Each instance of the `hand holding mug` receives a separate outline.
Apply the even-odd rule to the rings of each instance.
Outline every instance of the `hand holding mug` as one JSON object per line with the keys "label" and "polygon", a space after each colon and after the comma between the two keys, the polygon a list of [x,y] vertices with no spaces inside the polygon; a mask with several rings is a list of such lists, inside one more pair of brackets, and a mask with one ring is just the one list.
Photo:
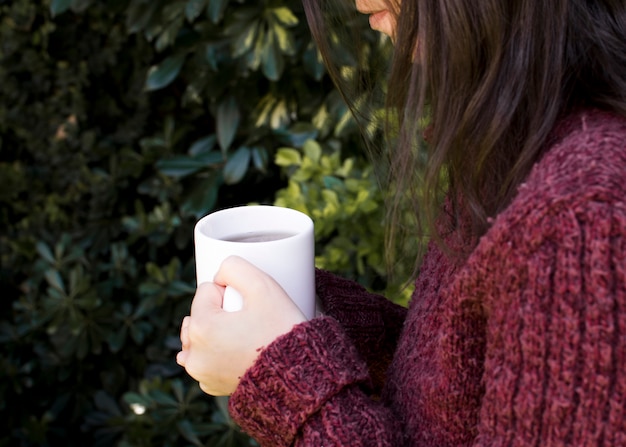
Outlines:
{"label": "hand holding mug", "polygon": [[[239,257],[233,256],[225,259],[212,282],[200,284],[192,303],[191,312],[183,321],[181,332],[182,351],[177,354],[177,362],[186,369],[187,373],[199,382],[202,390],[210,395],[231,395],[245,371],[253,365],[261,350],[281,335],[290,331],[294,325],[304,322],[306,318],[280,285],[270,276],[249,262]],[[222,300],[226,286],[231,286],[240,292],[244,299],[242,309],[236,312],[228,312],[222,309]]]}

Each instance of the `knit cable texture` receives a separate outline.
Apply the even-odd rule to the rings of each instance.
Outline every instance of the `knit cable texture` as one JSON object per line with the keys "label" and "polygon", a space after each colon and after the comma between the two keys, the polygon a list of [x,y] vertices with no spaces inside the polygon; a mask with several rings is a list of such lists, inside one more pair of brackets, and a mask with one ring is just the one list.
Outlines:
{"label": "knit cable texture", "polygon": [[[229,409],[234,418],[240,421],[244,429],[254,434],[257,440],[264,446],[291,446],[306,420],[307,445],[342,445],[346,439],[354,439],[355,445],[378,445],[377,434],[363,430],[358,436],[365,436],[369,441],[359,444],[351,431],[366,413],[357,413],[355,424],[349,424],[352,409],[363,407],[366,411],[370,403],[360,388],[367,389],[369,384],[367,368],[352,345],[344,342],[345,333],[335,320],[327,317],[322,317],[296,327],[289,335],[281,337],[263,351],[257,365],[246,372],[238,388],[230,399]],[[335,425],[335,417],[315,417],[322,415],[342,414],[345,424]]]}
{"label": "knit cable texture", "polygon": [[[509,207],[492,221],[492,225],[462,266],[454,263],[433,244],[426,255],[406,317],[393,306],[383,305],[377,297],[352,287],[364,301],[361,315],[348,281],[326,278],[324,291],[332,305],[332,316],[305,322],[267,347],[242,379],[229,405],[235,420],[264,446],[306,445],[311,446],[626,446],[626,119],[596,110],[582,110],[560,123],[551,140],[551,144]],[[396,345],[381,399],[373,398],[368,389],[367,367],[377,355],[385,357],[393,341]],[[404,321],[398,340],[388,326]],[[359,334],[369,334],[366,338],[385,342],[359,343]],[[347,306],[342,309],[341,296],[348,294]],[[382,314],[374,318],[372,308]]]}

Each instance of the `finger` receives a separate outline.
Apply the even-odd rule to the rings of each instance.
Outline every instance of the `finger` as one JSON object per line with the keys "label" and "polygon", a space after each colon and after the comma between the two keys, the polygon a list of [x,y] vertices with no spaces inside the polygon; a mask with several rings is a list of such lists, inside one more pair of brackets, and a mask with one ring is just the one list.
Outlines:
{"label": "finger", "polygon": [[276,281],[263,271],[245,259],[237,256],[228,256],[222,263],[214,279],[216,283],[226,286],[230,286],[237,290],[242,296],[248,296],[259,291],[259,287],[265,284],[269,285],[273,283],[280,287]]}
{"label": "finger", "polygon": [[208,315],[213,312],[221,310],[224,291],[224,287],[219,286],[215,283],[207,282],[198,285],[191,307],[191,316],[199,316]]}
{"label": "finger", "polygon": [[179,351],[176,357],[176,362],[181,366],[184,368],[186,366],[186,362],[188,357],[188,351]]}
{"label": "finger", "polygon": [[190,316],[189,316],[184,317],[184,318],[181,326],[180,337],[181,342],[183,351],[189,348],[189,332]]}

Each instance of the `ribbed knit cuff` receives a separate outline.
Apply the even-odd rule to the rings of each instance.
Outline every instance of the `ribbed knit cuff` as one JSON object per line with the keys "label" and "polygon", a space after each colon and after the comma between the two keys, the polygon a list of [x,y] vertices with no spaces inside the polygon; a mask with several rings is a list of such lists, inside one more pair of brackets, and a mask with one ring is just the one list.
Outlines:
{"label": "ribbed knit cuff", "polygon": [[353,300],[363,302],[362,296],[368,294],[367,290],[362,286],[356,282],[342,277],[337,276],[325,270],[316,269],[315,277],[316,291],[317,295],[320,300],[327,315],[332,315],[331,312],[337,307],[344,303],[347,298],[351,303]]}
{"label": "ribbed knit cuff", "polygon": [[229,403],[229,410],[234,420],[249,434],[263,445],[280,446],[290,446],[306,420],[315,413],[330,399],[346,387],[368,383],[368,373],[365,365],[336,320],[328,317],[322,317],[298,325],[290,332],[280,337],[265,349],[261,353],[255,364],[243,376]]}

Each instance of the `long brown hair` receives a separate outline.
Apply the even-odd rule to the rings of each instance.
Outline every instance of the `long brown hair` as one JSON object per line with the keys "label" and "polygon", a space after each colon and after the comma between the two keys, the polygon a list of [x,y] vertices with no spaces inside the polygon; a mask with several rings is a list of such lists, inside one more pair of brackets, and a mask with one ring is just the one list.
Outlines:
{"label": "long brown hair", "polygon": [[[402,0],[398,14],[393,55],[388,78],[387,109],[390,113],[393,144],[389,146],[390,171],[398,192],[390,207],[392,223],[397,221],[402,194],[416,185],[416,176],[422,176],[420,197],[415,210],[420,217],[421,231],[430,230],[435,220],[443,189],[449,197],[457,199],[456,208],[470,215],[473,235],[478,236],[486,231],[490,217],[503,210],[542,153],[547,137],[559,118],[576,107],[591,106],[611,110],[626,116],[626,2],[622,0],[477,0]],[[333,3],[346,4],[345,0],[303,0],[312,33],[327,63],[331,66],[333,58],[327,40],[327,11]],[[426,129],[429,144],[420,146],[417,142]],[[423,173],[417,167],[426,159]]]}

